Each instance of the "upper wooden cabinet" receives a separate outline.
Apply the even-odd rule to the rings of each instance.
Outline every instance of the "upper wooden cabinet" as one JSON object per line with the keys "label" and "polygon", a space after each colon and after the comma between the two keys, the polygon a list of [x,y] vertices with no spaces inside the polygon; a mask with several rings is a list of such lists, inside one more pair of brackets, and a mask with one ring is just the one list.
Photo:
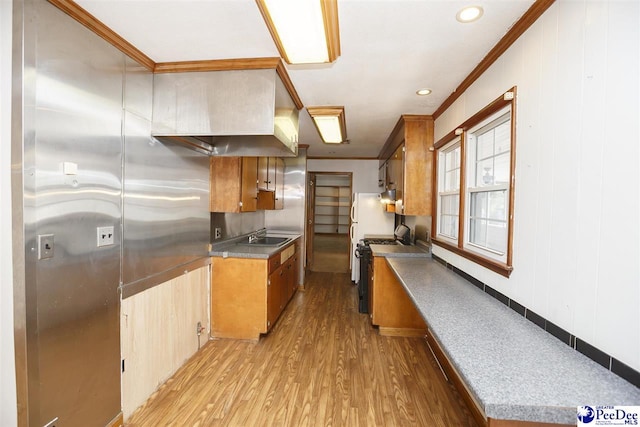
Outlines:
{"label": "upper wooden cabinet", "polygon": [[387,161],[387,176],[386,189],[391,190],[398,190],[397,196],[401,198],[404,191],[403,183],[404,181],[404,143],[399,146],[391,157]]}
{"label": "upper wooden cabinet", "polygon": [[258,157],[258,190],[263,190],[272,191],[275,189],[276,175],[276,158],[272,157]]}
{"label": "upper wooden cabinet", "polygon": [[257,209],[266,210],[283,209],[284,191],[284,159],[273,157],[258,158],[258,200]]}
{"label": "upper wooden cabinet", "polygon": [[210,158],[210,212],[252,212],[257,210],[257,180],[258,158],[254,157],[226,157],[214,156]]}
{"label": "upper wooden cabinet", "polygon": [[396,205],[396,213],[404,215],[432,215],[433,183],[434,152],[433,147],[434,142],[433,121],[432,116],[414,115],[402,115],[381,151],[380,158],[387,159],[387,182],[389,189],[395,189],[400,192]]}

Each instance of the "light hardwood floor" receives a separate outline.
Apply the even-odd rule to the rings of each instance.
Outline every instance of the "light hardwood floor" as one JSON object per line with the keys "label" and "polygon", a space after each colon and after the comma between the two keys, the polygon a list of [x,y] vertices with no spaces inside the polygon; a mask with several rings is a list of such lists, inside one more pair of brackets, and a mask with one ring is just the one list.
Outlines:
{"label": "light hardwood floor", "polygon": [[350,241],[348,235],[330,234],[314,234],[314,255],[313,264],[310,269],[315,272],[322,272],[345,273],[349,272]]}
{"label": "light hardwood floor", "polygon": [[126,426],[353,426],[477,426],[453,387],[445,381],[423,338],[381,337],[370,325],[367,315],[358,313],[356,306],[357,290],[346,274],[312,273],[307,279],[307,290],[295,295],[272,331],[258,342],[219,340],[210,341],[149,399],[127,422]]}

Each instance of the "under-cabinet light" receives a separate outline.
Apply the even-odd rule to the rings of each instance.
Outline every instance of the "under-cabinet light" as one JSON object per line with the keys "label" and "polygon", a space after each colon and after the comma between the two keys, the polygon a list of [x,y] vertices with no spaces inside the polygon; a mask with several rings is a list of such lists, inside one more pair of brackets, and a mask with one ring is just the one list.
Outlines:
{"label": "under-cabinet light", "polygon": [[326,63],[335,61],[340,55],[340,48],[337,0],[255,0],[258,6],[277,47],[283,59],[290,64],[319,63]]}
{"label": "under-cabinet light", "polygon": [[346,124],[344,111],[344,107],[308,107],[307,110],[311,117],[323,141],[324,142],[330,144],[340,144],[346,142]]}

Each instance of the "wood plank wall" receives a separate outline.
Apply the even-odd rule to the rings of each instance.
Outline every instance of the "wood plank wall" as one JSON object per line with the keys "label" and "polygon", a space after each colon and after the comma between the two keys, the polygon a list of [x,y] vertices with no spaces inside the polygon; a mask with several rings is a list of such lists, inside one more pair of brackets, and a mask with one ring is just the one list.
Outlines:
{"label": "wood plank wall", "polygon": [[206,343],[209,335],[208,298],[209,266],[205,266],[123,300],[121,310],[121,351],[124,362],[125,370],[122,375],[122,407],[125,420],[163,383],[198,350],[198,338],[196,334],[197,321],[201,321],[205,329],[200,337],[202,346]]}

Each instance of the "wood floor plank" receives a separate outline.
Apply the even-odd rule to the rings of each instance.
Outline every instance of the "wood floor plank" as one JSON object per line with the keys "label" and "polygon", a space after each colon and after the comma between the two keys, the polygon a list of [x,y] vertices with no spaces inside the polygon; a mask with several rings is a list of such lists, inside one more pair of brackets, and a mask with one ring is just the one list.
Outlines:
{"label": "wood floor plank", "polygon": [[384,337],[370,326],[369,316],[357,312],[357,289],[346,274],[313,272],[307,279],[306,290],[295,295],[270,333],[257,342],[220,339],[210,341],[125,422],[127,427],[168,426],[314,426],[391,426],[478,427],[453,387],[444,379],[423,338]]}

